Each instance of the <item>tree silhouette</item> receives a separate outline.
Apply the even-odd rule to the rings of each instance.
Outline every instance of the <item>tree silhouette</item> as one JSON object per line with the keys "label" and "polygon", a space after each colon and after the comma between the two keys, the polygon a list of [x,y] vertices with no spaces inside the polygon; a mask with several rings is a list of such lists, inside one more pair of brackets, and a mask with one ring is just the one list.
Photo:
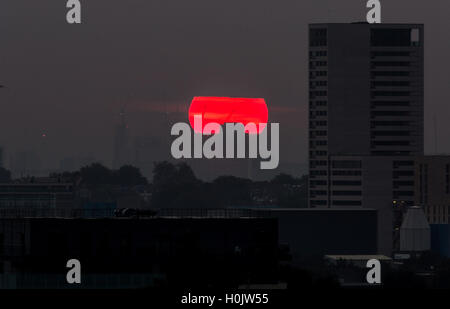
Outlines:
{"label": "tree silhouette", "polygon": [[295,207],[302,208],[306,208],[307,206],[308,179],[306,175],[301,178],[296,178],[290,175],[286,174],[279,174],[272,179],[270,183],[270,191],[276,202],[279,207],[293,208]]}
{"label": "tree silhouette", "polygon": [[148,183],[146,178],[142,175],[139,169],[133,166],[129,165],[125,165],[121,167],[118,171],[113,171],[113,176],[114,180],[113,181],[115,184],[127,186],[144,185]]}
{"label": "tree silhouette", "polygon": [[92,163],[91,165],[80,168],[80,172],[83,182],[88,185],[92,185],[111,184],[112,182],[112,174],[111,170],[104,166],[100,163]]}
{"label": "tree silhouette", "polygon": [[118,185],[127,186],[144,185],[148,183],[146,178],[142,175],[139,169],[133,166],[129,165],[123,165],[120,169],[116,170],[111,170],[100,163],[95,163],[81,168],[80,173],[83,183],[89,186],[108,185]]}
{"label": "tree silhouette", "polygon": [[152,206],[158,208],[202,208],[211,207],[208,202],[203,191],[203,183],[196,178],[191,168],[185,163],[173,164],[166,161],[155,164],[153,172],[152,197]]}
{"label": "tree silhouette", "polygon": [[277,176],[270,182],[252,182],[251,180],[232,176],[221,176],[217,178],[212,182],[203,182],[197,179],[189,165],[185,163],[173,164],[165,161],[155,164],[153,172],[152,197],[152,206],[158,208],[178,208],[182,207],[197,208],[205,207],[210,208],[252,206],[256,205],[254,199],[258,194],[263,197],[263,203],[273,203],[274,200],[277,207],[307,207],[307,189],[308,177],[296,178],[287,174],[281,174]]}
{"label": "tree silhouette", "polygon": [[297,179],[290,175],[289,174],[281,173],[274,177],[271,181],[272,184],[290,184],[292,185],[297,183],[298,182]]}

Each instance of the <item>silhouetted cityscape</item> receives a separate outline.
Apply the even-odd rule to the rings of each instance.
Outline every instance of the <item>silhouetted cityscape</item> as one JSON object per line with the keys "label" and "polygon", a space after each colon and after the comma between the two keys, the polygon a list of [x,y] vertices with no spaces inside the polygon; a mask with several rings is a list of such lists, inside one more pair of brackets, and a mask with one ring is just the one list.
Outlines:
{"label": "silhouetted cityscape", "polygon": [[[271,96],[261,100],[268,109],[269,123],[280,123],[280,139],[265,145],[272,151],[280,144],[280,164],[274,169],[260,169],[260,157],[250,155],[254,145],[258,146],[256,153],[261,154],[261,139],[253,145],[250,132],[242,133],[243,154],[236,159],[199,157],[176,159],[173,154],[175,123],[189,123],[191,92],[179,89],[176,101],[163,89],[156,89],[158,99],[147,105],[131,94],[116,101],[109,114],[110,122],[96,121],[98,143],[108,146],[107,155],[79,145],[78,135],[66,136],[76,144],[77,151],[55,152],[58,144],[47,128],[32,133],[33,143],[23,141],[22,146],[7,141],[0,144],[0,289],[134,289],[146,291],[171,291],[179,304],[189,292],[188,303],[200,302],[192,291],[238,291],[244,295],[260,292],[294,296],[302,290],[382,290],[394,288],[450,289],[450,155],[438,154],[438,129],[433,142],[425,132],[427,107],[432,104],[425,94],[426,85],[439,77],[427,73],[426,52],[438,37],[425,37],[426,23],[401,23],[327,22],[311,21],[305,29],[308,38],[302,44],[306,51],[307,84],[302,86],[308,98],[306,122],[297,117],[302,108],[298,105],[271,105]],[[234,113],[242,117],[242,110],[221,111],[222,105],[213,112],[205,107],[200,117],[215,117],[222,112],[226,121]],[[228,142],[226,135],[196,134],[193,126],[188,126],[190,140],[180,151],[208,135]],[[249,88],[232,97],[260,98],[257,87],[253,88],[250,76],[244,76]],[[297,158],[293,137],[306,145],[307,155],[304,160]],[[232,133],[231,151],[238,153],[240,140],[238,131]],[[300,124],[283,126],[285,117],[293,117]],[[11,91],[6,81],[0,92]],[[81,264],[81,274],[70,266]],[[162,79],[175,79],[170,71]],[[182,72],[185,57],[177,64]],[[425,151],[434,142],[434,152]],[[299,132],[302,126],[306,132],[303,137]],[[262,45],[265,39],[254,37]],[[125,42],[121,48],[132,48]],[[209,102],[207,92],[202,100]],[[206,146],[201,144],[202,155]]]}

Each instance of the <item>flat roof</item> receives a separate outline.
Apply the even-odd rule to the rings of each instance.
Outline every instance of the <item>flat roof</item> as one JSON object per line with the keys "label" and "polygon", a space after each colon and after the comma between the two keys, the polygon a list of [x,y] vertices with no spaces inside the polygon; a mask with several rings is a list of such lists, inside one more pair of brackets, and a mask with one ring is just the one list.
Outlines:
{"label": "flat roof", "polygon": [[233,216],[140,216],[118,217],[113,216],[109,217],[80,217],[46,216],[37,216],[9,217],[1,217],[0,221],[5,220],[21,220],[25,219],[30,220],[92,220],[90,221],[107,220],[109,221],[114,220],[153,220],[163,219],[180,220],[188,219],[203,220],[219,219],[236,220],[275,220],[276,218],[269,217],[265,217]]}
{"label": "flat roof", "polygon": [[325,255],[325,259],[326,258],[334,260],[351,260],[356,261],[365,260],[376,259],[382,261],[388,261],[393,260],[389,257],[384,255]]}
{"label": "flat roof", "polygon": [[269,208],[247,208],[254,211],[298,211],[302,212],[303,211],[307,212],[322,211],[375,211],[377,210],[372,208],[354,207],[344,207],[334,206],[330,208],[275,208],[277,207]]}
{"label": "flat roof", "polygon": [[345,22],[339,23],[330,23],[326,22],[320,23],[309,23],[310,26],[314,26],[333,25],[365,25],[373,27],[381,27],[379,28],[396,26],[400,28],[404,27],[415,26],[424,26],[424,23],[370,23],[362,21],[352,22],[343,23]]}

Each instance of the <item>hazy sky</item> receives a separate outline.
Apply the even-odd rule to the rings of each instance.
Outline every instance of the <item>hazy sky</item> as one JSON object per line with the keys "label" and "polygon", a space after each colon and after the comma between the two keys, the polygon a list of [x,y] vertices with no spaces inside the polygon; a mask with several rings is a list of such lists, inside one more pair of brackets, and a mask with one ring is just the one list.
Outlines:
{"label": "hazy sky", "polygon": [[[158,113],[175,106],[187,108],[192,97],[197,95],[264,97],[268,103],[271,122],[280,122],[281,138],[280,158],[282,162],[306,163],[307,149],[307,24],[315,22],[343,22],[364,21],[366,13],[365,0],[169,0],[82,0],[82,25],[68,25],[65,20],[66,0],[1,0],[0,5],[0,82],[8,87],[0,90],[0,142],[9,154],[18,149],[37,148],[57,166],[61,158],[74,155],[91,154],[107,164],[111,164],[113,125],[117,123],[120,106],[125,104],[132,135],[157,136],[170,131],[170,124],[163,124]],[[450,127],[449,62],[450,0],[417,1],[409,0],[384,0],[382,12],[382,22],[425,23],[426,79],[425,89],[426,149],[434,152],[433,116],[437,118],[439,152],[450,152]]]}

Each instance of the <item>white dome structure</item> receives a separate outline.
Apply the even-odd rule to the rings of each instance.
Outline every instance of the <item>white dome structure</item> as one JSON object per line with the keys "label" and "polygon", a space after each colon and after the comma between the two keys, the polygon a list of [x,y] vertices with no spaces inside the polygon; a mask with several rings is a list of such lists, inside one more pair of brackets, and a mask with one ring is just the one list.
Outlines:
{"label": "white dome structure", "polygon": [[404,218],[402,225],[400,229],[400,251],[414,252],[421,251],[425,251],[430,250],[431,236],[430,231],[430,227],[423,211],[420,206],[414,206],[409,208]]}

